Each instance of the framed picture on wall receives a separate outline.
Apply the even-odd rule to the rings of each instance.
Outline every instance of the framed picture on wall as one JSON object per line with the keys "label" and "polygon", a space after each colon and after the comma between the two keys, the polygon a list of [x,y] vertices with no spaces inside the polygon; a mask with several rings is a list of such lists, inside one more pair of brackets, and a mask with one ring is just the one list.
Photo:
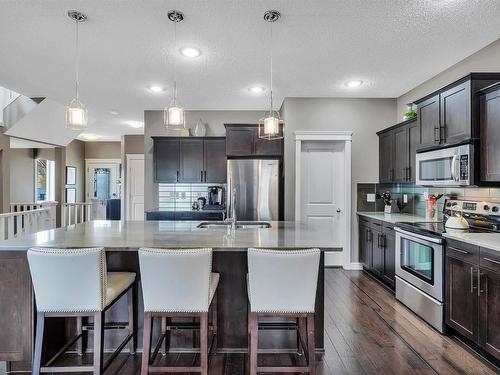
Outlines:
{"label": "framed picture on wall", "polygon": [[66,203],[76,203],[76,188],[66,188]]}
{"label": "framed picture on wall", "polygon": [[70,166],[66,166],[66,185],[75,185],[76,183],[76,167]]}

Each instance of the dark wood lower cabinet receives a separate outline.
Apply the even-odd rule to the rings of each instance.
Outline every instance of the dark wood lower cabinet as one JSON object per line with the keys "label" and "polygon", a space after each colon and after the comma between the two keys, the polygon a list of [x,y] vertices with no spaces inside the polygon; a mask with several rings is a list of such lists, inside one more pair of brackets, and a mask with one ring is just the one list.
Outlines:
{"label": "dark wood lower cabinet", "polygon": [[382,224],[380,221],[370,220],[368,218],[360,216],[359,225],[359,260],[365,270],[369,271],[373,275],[389,286],[394,290],[395,284],[395,234],[391,224],[387,223]]}
{"label": "dark wood lower cabinet", "polygon": [[470,264],[458,259],[447,256],[446,259],[446,302],[447,306],[446,323],[451,327],[466,337],[471,340],[477,340],[477,298],[475,276],[477,273],[477,268]]}
{"label": "dark wood lower cabinet", "polygon": [[467,244],[461,244],[454,241],[446,247],[446,324],[477,345],[495,358],[500,359],[500,252],[487,249]]}
{"label": "dark wood lower cabinet", "polygon": [[500,273],[487,270],[480,268],[480,286],[479,309],[479,345],[495,357],[500,359]]}

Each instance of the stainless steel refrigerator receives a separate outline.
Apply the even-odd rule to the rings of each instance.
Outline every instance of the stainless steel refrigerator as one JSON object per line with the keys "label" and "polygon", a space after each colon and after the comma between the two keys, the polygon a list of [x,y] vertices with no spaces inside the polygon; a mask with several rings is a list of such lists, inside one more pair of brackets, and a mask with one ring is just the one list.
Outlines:
{"label": "stainless steel refrigerator", "polygon": [[248,221],[274,221],[279,220],[280,212],[280,160],[276,159],[228,159],[227,188],[228,210],[229,216],[234,203],[232,196],[233,189],[236,189],[236,219]]}

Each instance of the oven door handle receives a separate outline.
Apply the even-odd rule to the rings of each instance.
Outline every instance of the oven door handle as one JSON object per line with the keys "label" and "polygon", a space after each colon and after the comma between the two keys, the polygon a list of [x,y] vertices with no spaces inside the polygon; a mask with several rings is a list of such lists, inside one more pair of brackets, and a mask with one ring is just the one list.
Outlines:
{"label": "oven door handle", "polygon": [[459,158],[459,155],[455,154],[452,159],[451,166],[451,175],[453,180],[458,182],[459,180],[459,171],[457,171],[458,162]]}
{"label": "oven door handle", "polygon": [[394,230],[406,236],[415,238],[434,243],[438,244],[442,244],[443,241],[444,240],[431,237],[427,237],[422,235],[410,232],[402,229],[398,227],[395,227]]}

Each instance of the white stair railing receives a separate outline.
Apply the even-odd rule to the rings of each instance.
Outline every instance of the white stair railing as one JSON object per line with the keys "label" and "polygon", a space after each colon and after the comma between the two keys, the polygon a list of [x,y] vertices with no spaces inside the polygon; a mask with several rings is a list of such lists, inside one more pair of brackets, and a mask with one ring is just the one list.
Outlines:
{"label": "white stair railing", "polygon": [[92,203],[81,202],[79,203],[63,203],[62,205],[61,220],[61,224],[63,228],[69,225],[77,224],[92,220]]}
{"label": "white stair railing", "polygon": [[43,207],[30,210],[22,211],[0,214],[0,240],[6,240],[18,237],[25,234],[29,234],[55,228],[55,220],[52,220],[52,211],[50,207]]}
{"label": "white stair railing", "polygon": [[56,228],[56,213],[58,202],[56,201],[38,201],[34,202],[10,202],[10,213],[17,213],[35,210],[38,209],[47,209],[49,214],[43,217],[48,221],[44,225],[47,229]]}

